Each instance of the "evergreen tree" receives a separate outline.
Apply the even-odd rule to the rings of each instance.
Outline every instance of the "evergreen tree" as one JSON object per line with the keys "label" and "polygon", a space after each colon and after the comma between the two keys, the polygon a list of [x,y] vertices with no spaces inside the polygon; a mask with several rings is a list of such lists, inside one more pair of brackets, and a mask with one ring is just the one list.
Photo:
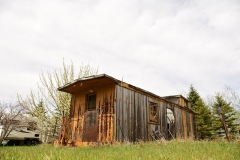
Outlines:
{"label": "evergreen tree", "polygon": [[187,97],[191,104],[192,108],[192,109],[196,114],[196,123],[197,137],[201,139],[204,139],[212,137],[213,133],[212,122],[212,118],[210,109],[206,105],[200,96],[195,88],[191,85],[189,90],[188,97]]}
{"label": "evergreen tree", "polygon": [[213,106],[213,126],[215,133],[216,136],[223,134],[225,134],[225,132],[223,128],[219,114],[218,115],[217,110],[219,107],[221,108],[223,113],[222,113],[225,120],[227,126],[229,130],[229,132],[232,136],[236,135],[238,127],[238,124],[237,124],[233,122],[237,119],[236,114],[236,112],[232,106],[231,107],[231,103],[229,103],[225,100],[223,98],[218,92],[215,97],[215,102]]}
{"label": "evergreen tree", "polygon": [[201,98],[199,98],[196,102],[195,107],[196,105],[196,114],[197,112],[196,118],[196,122],[198,138],[203,139],[211,138],[213,135],[212,118],[210,109],[207,107]]}
{"label": "evergreen tree", "polygon": [[191,85],[189,90],[188,97],[187,97],[191,104],[193,111],[196,111],[197,105],[196,107],[196,102],[199,100],[200,96],[194,87]]}

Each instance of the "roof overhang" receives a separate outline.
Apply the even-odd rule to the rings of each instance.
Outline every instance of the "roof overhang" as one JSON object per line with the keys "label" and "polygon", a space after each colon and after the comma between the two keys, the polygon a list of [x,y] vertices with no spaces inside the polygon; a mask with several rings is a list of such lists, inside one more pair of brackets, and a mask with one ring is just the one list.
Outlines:
{"label": "roof overhang", "polygon": [[63,86],[58,88],[58,90],[63,92],[70,93],[75,93],[81,91],[79,90],[84,90],[89,88],[90,87],[96,87],[101,85],[112,84],[113,84],[119,81],[119,80],[116,79],[105,74],[99,74],[101,75],[97,75],[81,78],[77,79]]}

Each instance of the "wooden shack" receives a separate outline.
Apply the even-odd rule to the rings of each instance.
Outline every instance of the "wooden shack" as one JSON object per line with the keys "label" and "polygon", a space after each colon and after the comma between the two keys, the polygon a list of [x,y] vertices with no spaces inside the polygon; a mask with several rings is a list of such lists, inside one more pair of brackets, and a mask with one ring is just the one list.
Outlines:
{"label": "wooden shack", "polygon": [[92,76],[78,79],[64,86],[59,88],[59,91],[70,93],[72,95],[70,107],[70,114],[67,122],[64,123],[69,140],[75,144],[78,144],[84,142],[122,142],[126,141],[130,142],[143,141],[151,141],[163,138],[169,140],[174,138],[181,139],[188,139],[186,138],[194,139],[196,133],[195,130],[195,113],[191,110],[191,106],[188,100],[181,95],[164,97],[159,96],[137,87],[116,79],[105,74]]}

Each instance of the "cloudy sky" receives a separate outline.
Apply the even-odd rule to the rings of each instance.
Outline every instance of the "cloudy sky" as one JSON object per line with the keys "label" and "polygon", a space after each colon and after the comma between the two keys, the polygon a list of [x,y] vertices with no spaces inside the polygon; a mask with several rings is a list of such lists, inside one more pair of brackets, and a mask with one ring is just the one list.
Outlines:
{"label": "cloudy sky", "polygon": [[227,0],[223,1],[215,0],[165,0],[88,0],[0,0],[0,98],[15,96],[17,92],[24,95],[37,88],[40,72],[53,71],[62,67],[63,57],[68,64],[72,60],[76,69],[84,62],[94,67],[99,67],[99,73],[104,73],[131,84],[162,96],[180,94],[183,90],[187,91],[191,83],[202,96],[211,95],[218,91],[222,91],[225,85],[229,86],[236,91],[240,93],[240,0]]}

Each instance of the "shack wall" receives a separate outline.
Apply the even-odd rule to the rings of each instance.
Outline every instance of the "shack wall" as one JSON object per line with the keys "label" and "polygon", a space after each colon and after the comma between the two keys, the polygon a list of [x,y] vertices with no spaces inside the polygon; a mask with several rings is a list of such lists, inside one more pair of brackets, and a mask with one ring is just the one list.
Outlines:
{"label": "shack wall", "polygon": [[[194,134],[193,126],[194,122],[193,120],[194,114],[180,108],[173,104],[166,101],[161,100],[160,98],[152,97],[146,94],[137,92],[137,91],[118,85],[116,85],[115,92],[115,99],[114,106],[115,110],[114,129],[114,139],[117,141],[128,141],[132,142],[139,141],[145,141],[156,140],[161,138],[170,139],[177,138],[181,139],[192,138]],[[156,103],[158,108],[157,111],[157,122],[152,122],[149,117],[150,115],[149,106],[149,102]],[[173,111],[174,117],[175,119],[174,124],[167,124],[167,108]]]}
{"label": "shack wall", "polygon": [[[69,135],[71,139],[72,140],[81,142],[86,140],[87,139],[83,139],[84,135],[89,134],[94,134],[96,135],[92,135],[97,137],[97,141],[112,141],[113,133],[113,114],[114,110],[113,108],[114,94],[114,90],[115,86],[114,83],[112,84],[108,84],[99,86],[92,88],[93,87],[89,86],[90,87],[77,93],[73,93],[72,96],[70,110],[70,126]],[[86,125],[87,117],[89,117],[89,115],[85,115],[87,112],[87,95],[89,95],[90,94],[96,94],[96,108],[97,114],[93,114],[97,116],[92,118],[93,121],[97,123],[96,126],[98,130],[98,132],[91,132],[91,130],[87,131],[91,133],[85,133],[88,129]],[[85,122],[85,126],[84,128],[84,124]]]}
{"label": "shack wall", "polygon": [[[160,98],[154,97],[144,93],[113,83],[94,87],[94,88],[89,87],[76,93],[72,93],[72,97],[70,111],[70,126],[69,135],[71,140],[81,142],[89,141],[100,142],[127,141],[131,142],[142,141],[150,141],[162,138],[169,140],[175,138],[180,139],[193,138],[195,134],[194,125],[194,121],[195,115],[171,103]],[[90,113],[87,109],[87,94],[96,93],[96,113],[94,111],[95,119],[86,118],[93,113]],[[155,103],[157,106],[156,122],[150,121],[150,102]],[[174,118],[174,123],[170,125],[167,121],[167,109],[169,109],[173,112]],[[92,120],[96,122],[95,126],[89,127],[89,124]],[[87,136],[91,134],[90,138]]]}

